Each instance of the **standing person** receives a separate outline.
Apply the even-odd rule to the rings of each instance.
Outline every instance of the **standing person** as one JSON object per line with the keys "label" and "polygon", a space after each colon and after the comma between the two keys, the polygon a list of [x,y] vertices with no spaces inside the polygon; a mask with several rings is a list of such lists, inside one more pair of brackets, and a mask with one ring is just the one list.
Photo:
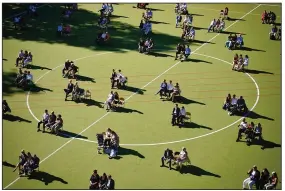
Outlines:
{"label": "standing person", "polygon": [[179,116],[180,112],[180,107],[179,109],[178,105],[177,103],[173,109],[172,114],[172,126],[176,125],[177,124],[177,120]]}
{"label": "standing person", "polygon": [[46,111],[44,112],[42,120],[39,122],[38,121],[37,129],[38,133],[40,130],[40,125],[43,124],[43,134],[45,131],[45,126],[48,122],[49,117],[48,110],[44,110]]}
{"label": "standing person", "polygon": [[67,98],[69,94],[73,91],[74,87],[73,82],[72,84],[72,80],[70,80],[68,85],[66,90],[65,88],[64,90],[66,94],[65,97],[65,101],[67,101]]}
{"label": "standing person", "polygon": [[115,188],[115,181],[113,180],[111,174],[110,176],[109,174],[107,183],[106,188],[109,190],[114,190]]}
{"label": "standing person", "polygon": [[100,177],[97,173],[97,170],[94,170],[93,173],[90,178],[90,184],[89,189],[94,190],[95,190],[99,189],[99,185]]}
{"label": "standing person", "polygon": [[224,15],[225,19],[228,19],[229,10],[227,6],[224,11]]}
{"label": "standing person", "polygon": [[172,79],[171,81],[170,79],[169,84],[167,84],[167,89],[168,93],[167,91],[168,95],[168,98],[172,97],[171,96],[172,91],[173,92],[174,87],[172,83]]}

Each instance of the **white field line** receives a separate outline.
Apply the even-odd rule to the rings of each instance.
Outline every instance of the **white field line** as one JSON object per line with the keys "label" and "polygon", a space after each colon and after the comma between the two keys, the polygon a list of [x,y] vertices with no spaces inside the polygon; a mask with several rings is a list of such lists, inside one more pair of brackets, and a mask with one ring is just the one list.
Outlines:
{"label": "white field line", "polygon": [[[108,112],[87,127],[74,137],[72,138],[61,146],[46,157],[43,160],[42,159],[40,163],[44,162],[46,160],[62,149],[64,147],[71,142],[76,138],[86,131],[91,127],[97,123],[110,114],[110,112]],[[180,62],[181,61],[179,61],[163,72],[155,78],[142,87],[141,89],[143,89],[166,73],[173,68],[177,66]],[[220,35],[221,34],[218,34],[216,35],[205,43],[203,44],[195,50],[192,52],[194,53],[206,45],[207,45],[207,43],[211,41]],[[251,13],[259,7],[262,5],[259,5],[241,17],[240,19],[242,19]],[[20,177],[19,177],[5,187],[3,188],[6,189],[12,185],[20,179]],[[225,29],[226,30],[228,29],[238,22],[240,21],[238,20],[234,22]],[[127,98],[126,97],[126,101],[130,99],[132,97],[138,93],[136,92],[132,94]]]}

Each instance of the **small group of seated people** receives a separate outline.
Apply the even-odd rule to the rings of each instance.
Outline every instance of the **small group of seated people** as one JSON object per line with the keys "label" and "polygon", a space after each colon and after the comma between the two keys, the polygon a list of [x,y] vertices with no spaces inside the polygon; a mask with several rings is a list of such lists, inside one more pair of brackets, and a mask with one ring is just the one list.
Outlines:
{"label": "small group of seated people", "polygon": [[25,26],[25,21],[23,16],[19,15],[20,16],[15,16],[14,19],[14,28],[16,29],[20,29],[20,30],[24,28]]}
{"label": "small group of seated people", "polygon": [[189,11],[188,13],[187,6],[187,4],[185,3],[176,3],[176,4],[174,9],[176,14],[179,14],[188,15]]}
{"label": "small group of seated people", "polygon": [[117,156],[119,147],[119,141],[120,143],[119,137],[116,132],[108,128],[106,132],[104,132],[101,134],[97,134],[98,148],[98,154],[101,154],[100,150],[103,148],[103,153],[107,154],[109,155],[109,159],[111,159]]}
{"label": "small group of seated people", "polygon": [[194,27],[192,27],[185,25],[183,29],[182,36],[181,34],[181,39],[185,41],[190,41],[188,40],[193,41],[195,40],[195,35],[196,33]]}
{"label": "small group of seated people", "polygon": [[269,34],[270,40],[281,40],[281,34],[282,32],[281,25],[279,29],[278,28],[276,25],[274,25],[271,30]]}
{"label": "small group of seated people", "polygon": [[227,6],[225,9],[220,11],[220,17],[223,21],[223,19],[228,19],[229,10]]}
{"label": "small group of seated people", "polygon": [[233,115],[238,113],[242,113],[244,114],[248,112],[248,109],[244,99],[241,95],[239,99],[237,99],[235,93],[232,98],[231,95],[232,94],[228,94],[225,101],[223,105],[223,109],[227,111],[229,115]]}
{"label": "small group of seated people", "polygon": [[[50,115],[49,114],[48,119],[44,127],[51,131],[52,134],[58,135],[59,131],[63,126],[63,120],[61,115],[60,114],[56,116],[53,110]],[[43,129],[43,132],[45,132],[45,129]]]}
{"label": "small group of seated people", "polygon": [[97,170],[94,170],[93,173],[90,178],[90,182],[89,189],[92,190],[114,190],[115,188],[115,181],[113,180],[111,175],[108,175],[107,177],[106,173],[102,173],[104,174],[100,177],[97,172]]}
{"label": "small group of seated people", "polygon": [[2,103],[2,114],[4,114],[8,112],[11,113],[11,110],[6,100],[3,100]]}
{"label": "small group of seated people", "polygon": [[236,141],[237,143],[242,137],[243,132],[246,136],[246,141],[249,146],[255,138],[258,137],[258,140],[261,141],[262,141],[262,127],[260,123],[257,123],[259,124],[255,126],[255,125],[252,121],[249,125],[246,121],[246,118],[243,118],[243,119],[239,126],[238,135]]}
{"label": "small group of seated people", "polygon": [[275,24],[276,19],[276,15],[275,13],[270,11],[267,13],[266,9],[262,14],[261,18],[262,22],[262,24]]}
{"label": "small group of seated people", "polygon": [[114,9],[112,3],[103,3],[101,9],[99,11],[101,16],[107,16],[107,17],[111,16],[114,11]]}
{"label": "small group of seated people", "polygon": [[210,24],[208,28],[208,32],[212,31],[215,32],[219,32],[219,33],[223,31],[225,27],[225,23],[224,19],[213,19]]}
{"label": "small group of seated people", "polygon": [[17,68],[20,64],[24,69],[24,67],[28,67],[28,64],[32,63],[33,59],[33,56],[31,52],[20,50],[20,51],[16,59],[16,64],[15,64]]}
{"label": "small group of seated people", "polygon": [[114,89],[114,88],[121,89],[126,87],[126,83],[128,82],[128,78],[123,75],[121,70],[119,69],[117,73],[114,68],[113,70],[110,78],[111,82],[111,88]]}
{"label": "small group of seated people", "polygon": [[161,167],[163,167],[165,166],[164,162],[167,161],[167,163],[169,166],[169,170],[172,170],[172,165],[177,165],[177,169],[181,170],[182,168],[183,163],[188,162],[190,163],[190,159],[189,158],[188,153],[185,147],[184,146],[180,152],[173,152],[172,150],[168,148],[164,151],[164,155],[161,158]]}
{"label": "small group of seated people", "polygon": [[146,9],[144,13],[142,13],[142,20],[146,21],[146,22],[151,20],[153,17],[153,11],[152,13],[151,9]]}
{"label": "small group of seated people", "polygon": [[62,23],[58,25],[57,28],[57,35],[60,36],[69,36],[71,33],[71,26],[67,24],[67,25],[64,26]]}
{"label": "small group of seated people", "polygon": [[186,111],[183,105],[180,110],[180,108],[179,108],[178,104],[176,104],[172,111],[172,117],[171,121],[172,125],[173,126],[181,124],[182,125],[184,124],[184,120],[186,117]]}
{"label": "small group of seated people", "polygon": [[182,62],[187,60],[191,53],[191,48],[190,50],[189,45],[186,46],[186,48],[184,44],[180,44],[180,42],[177,46],[176,51],[175,59],[176,61],[178,57]]}
{"label": "small group of seated people", "polygon": [[27,153],[23,150],[22,150],[19,157],[19,163],[18,163],[13,171],[14,172],[18,169],[19,169],[19,173],[18,174],[22,176],[27,176],[31,175],[34,170],[38,168],[39,168],[40,160],[37,156],[36,153],[33,157],[30,152]]}
{"label": "small group of seated people", "polygon": [[228,39],[225,44],[225,47],[229,49],[229,50],[233,50],[234,49],[239,48],[241,49],[244,45],[244,40],[242,35],[240,34],[237,36],[235,33],[234,35],[230,34],[228,37]]}
{"label": "small group of seated people", "polygon": [[150,21],[145,21],[141,20],[139,27],[140,29],[143,33],[143,34],[147,36],[148,34],[152,32],[152,25]]}
{"label": "small group of seated people", "polygon": [[96,41],[98,44],[101,44],[108,41],[110,38],[110,34],[106,31],[102,31],[98,33]]}
{"label": "small group of seated people", "polygon": [[176,98],[181,95],[181,90],[179,85],[177,82],[175,86],[173,85],[171,80],[170,80],[168,85],[165,79],[161,84],[160,87],[159,91],[154,95],[160,94],[160,99],[162,99],[162,96],[167,97],[167,99],[173,101],[171,102],[176,102]]}
{"label": "small group of seated people", "polygon": [[254,184],[257,190],[262,190],[264,189],[269,190],[276,189],[276,187],[278,183],[278,177],[276,172],[274,170],[271,175],[271,177],[267,168],[264,168],[260,174],[260,172],[257,168],[257,167],[255,164],[247,173],[249,177],[244,180],[243,183],[243,189],[250,189],[250,191],[253,187]]}
{"label": "small group of seated people", "polygon": [[116,91],[115,93],[112,91],[111,91],[107,98],[106,102],[105,100],[103,107],[102,105],[103,109],[106,105],[107,106],[106,109],[108,111],[115,111],[118,106],[123,104],[121,99],[118,93]]}
{"label": "small group of seated people", "polygon": [[108,27],[109,22],[110,24],[110,17],[106,16],[100,16],[98,20],[98,26],[103,29],[107,29]]}
{"label": "small group of seated people", "polygon": [[137,6],[136,7],[140,9],[146,9],[149,4],[150,3],[137,3]]}
{"label": "small group of seated people", "polygon": [[138,44],[138,49],[139,53],[143,53],[146,54],[150,53],[150,52],[153,48],[154,47],[154,43],[152,39],[150,38],[146,38],[145,40],[142,38],[141,38]]}
{"label": "small group of seated people", "polygon": [[18,72],[17,76],[15,80],[15,84],[16,82],[17,87],[21,88],[25,88],[24,89],[28,87],[29,85],[33,85],[34,84],[33,81],[33,75],[29,72],[31,71],[26,71],[26,69],[23,73],[22,70],[23,69],[19,68],[19,74]]}
{"label": "small group of seated people", "polygon": [[78,73],[79,69],[79,67],[75,65],[75,63],[74,62],[67,59],[64,65],[64,68],[62,70],[62,75],[65,79],[67,77],[69,78],[76,79],[76,73]]}
{"label": "small group of seated people", "polygon": [[245,55],[244,59],[241,53],[238,57],[238,53],[237,55],[236,53],[233,59],[233,63],[232,70],[239,71],[244,71],[246,66],[247,68],[249,64],[249,59],[248,55]]}

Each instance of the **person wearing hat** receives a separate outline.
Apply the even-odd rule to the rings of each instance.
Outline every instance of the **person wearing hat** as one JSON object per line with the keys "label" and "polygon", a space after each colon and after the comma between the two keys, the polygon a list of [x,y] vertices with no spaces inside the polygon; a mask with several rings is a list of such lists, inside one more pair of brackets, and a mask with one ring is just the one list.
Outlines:
{"label": "person wearing hat", "polygon": [[165,160],[169,160],[166,162],[169,164],[169,168],[171,171],[172,167],[171,169],[171,163],[174,158],[173,153],[173,151],[168,148],[164,151],[164,154],[161,159],[161,164],[162,162],[161,167],[164,167],[165,166],[164,163]]}
{"label": "person wearing hat", "polygon": [[260,172],[258,170],[256,165],[254,165],[252,169],[251,169],[246,173],[250,176],[244,180],[243,183],[243,189],[247,189],[246,188],[247,185],[249,189],[252,189],[252,187],[258,180],[259,182],[260,176]]}
{"label": "person wearing hat", "polygon": [[266,190],[270,190],[276,188],[278,181],[278,177],[276,172],[274,171],[273,170],[272,175],[269,179],[269,183],[265,184],[265,186],[264,186]]}
{"label": "person wearing hat", "polygon": [[95,190],[99,189],[99,185],[100,177],[97,173],[97,170],[94,170],[93,173],[90,178],[90,184],[89,189],[94,190]]}
{"label": "person wearing hat", "polygon": [[44,133],[45,126],[48,122],[49,116],[48,110],[46,109],[43,115],[43,116],[42,120],[38,122],[37,129],[38,133],[40,130],[40,125],[43,124],[43,131]]}

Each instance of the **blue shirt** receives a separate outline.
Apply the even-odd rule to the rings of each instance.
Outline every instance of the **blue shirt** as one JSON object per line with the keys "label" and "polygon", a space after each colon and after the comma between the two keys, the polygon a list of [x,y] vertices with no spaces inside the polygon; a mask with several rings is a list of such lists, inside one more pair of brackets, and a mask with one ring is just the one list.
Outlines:
{"label": "blue shirt", "polygon": [[185,54],[189,54],[190,56],[191,50],[191,49],[187,47],[185,50]]}

